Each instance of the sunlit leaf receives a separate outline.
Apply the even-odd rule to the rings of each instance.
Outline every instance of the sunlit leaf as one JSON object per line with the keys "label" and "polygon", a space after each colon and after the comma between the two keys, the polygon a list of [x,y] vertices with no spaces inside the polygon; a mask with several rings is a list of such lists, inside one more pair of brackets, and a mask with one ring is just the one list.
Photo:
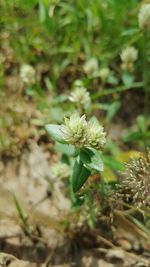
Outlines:
{"label": "sunlit leaf", "polygon": [[45,127],[47,131],[54,140],[59,142],[62,143],[66,143],[64,140],[62,132],[60,129],[60,126],[58,125],[53,124],[49,124],[45,126]]}
{"label": "sunlit leaf", "polygon": [[72,179],[72,183],[73,191],[75,192],[79,190],[88,178],[90,174],[89,168],[88,170],[85,166],[84,167],[82,160],[81,162],[80,157],[78,157],[75,162],[73,169]]}

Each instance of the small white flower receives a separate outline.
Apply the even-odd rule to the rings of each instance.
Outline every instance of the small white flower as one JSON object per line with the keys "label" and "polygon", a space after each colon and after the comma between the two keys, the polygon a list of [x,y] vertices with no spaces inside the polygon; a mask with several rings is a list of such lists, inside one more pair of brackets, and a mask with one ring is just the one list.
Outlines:
{"label": "small white flower", "polygon": [[84,147],[84,146],[86,139],[86,130],[87,124],[85,115],[84,114],[81,118],[76,112],[75,114],[71,115],[69,119],[67,118],[65,118],[65,124],[63,125],[61,125],[61,132],[62,130],[64,140],[68,143],[73,145],[78,148]]}
{"label": "small white flower", "polygon": [[150,3],[147,3],[142,5],[138,16],[139,26],[142,30],[143,29],[150,28]]}
{"label": "small white flower", "polygon": [[89,93],[86,88],[82,87],[79,87],[77,88],[70,94],[69,99],[71,102],[74,102],[78,104],[78,103],[83,105],[90,101],[90,97]]}
{"label": "small white flower", "polygon": [[98,62],[96,58],[93,58],[89,59],[89,60],[85,62],[84,66],[84,70],[86,74],[94,76],[96,75],[98,68]]}
{"label": "small white flower", "polygon": [[130,47],[128,47],[123,50],[120,56],[122,61],[122,69],[130,71],[132,71],[134,66],[134,62],[137,60],[138,56],[138,50],[132,46]]}
{"label": "small white flower", "polygon": [[120,56],[123,63],[124,62],[132,62],[136,61],[138,57],[138,53],[137,49],[131,46],[132,47],[128,47],[123,50]]}
{"label": "small white flower", "polygon": [[94,148],[98,150],[102,150],[106,142],[106,133],[104,131],[103,125],[102,127],[98,122],[95,122],[89,121],[87,128],[88,137],[87,140],[88,146]]}
{"label": "small white flower", "polygon": [[99,71],[99,75],[102,80],[103,81],[107,80],[108,77],[110,73],[110,69],[108,68],[103,68]]}
{"label": "small white flower", "polygon": [[34,84],[35,82],[35,70],[32,66],[28,64],[25,64],[21,66],[20,72],[20,76],[23,82],[27,84]]}

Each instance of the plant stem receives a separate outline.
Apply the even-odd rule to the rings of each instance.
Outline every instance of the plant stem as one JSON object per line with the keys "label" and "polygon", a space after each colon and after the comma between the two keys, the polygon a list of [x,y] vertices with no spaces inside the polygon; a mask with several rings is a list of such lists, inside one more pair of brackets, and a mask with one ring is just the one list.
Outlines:
{"label": "plant stem", "polygon": [[95,94],[90,98],[95,99],[96,99],[102,96],[108,95],[116,93],[121,93],[127,90],[141,88],[143,86],[143,82],[136,82],[131,86],[122,86],[112,89],[108,89],[104,91],[99,92]]}

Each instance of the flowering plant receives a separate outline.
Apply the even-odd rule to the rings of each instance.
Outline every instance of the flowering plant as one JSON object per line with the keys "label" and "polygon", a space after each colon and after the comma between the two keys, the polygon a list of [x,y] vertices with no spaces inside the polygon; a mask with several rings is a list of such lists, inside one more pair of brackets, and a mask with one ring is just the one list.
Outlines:
{"label": "flowering plant", "polygon": [[81,188],[92,172],[98,171],[98,172],[103,170],[103,163],[101,157],[100,151],[102,151],[104,146],[106,142],[106,134],[102,126],[97,121],[92,119],[88,121],[86,120],[86,116],[84,115],[80,117],[77,113],[70,115],[70,118],[64,118],[64,124],[60,125],[56,125],[52,124],[46,125],[46,128],[48,132],[54,140],[60,143],[71,145],[73,146],[75,150],[74,152],[75,158],[72,175],[71,179],[72,183],[72,187],[74,192],[78,191]]}

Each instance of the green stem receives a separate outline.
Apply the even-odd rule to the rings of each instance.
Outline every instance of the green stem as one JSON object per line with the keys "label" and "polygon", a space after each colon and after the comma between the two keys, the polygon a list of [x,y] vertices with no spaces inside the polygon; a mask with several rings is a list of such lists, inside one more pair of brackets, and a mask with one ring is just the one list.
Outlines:
{"label": "green stem", "polygon": [[99,92],[95,94],[92,96],[91,97],[93,100],[98,98],[104,96],[116,93],[121,93],[127,90],[141,88],[143,86],[143,82],[136,82],[131,86],[122,86],[112,89],[108,89],[104,91]]}

